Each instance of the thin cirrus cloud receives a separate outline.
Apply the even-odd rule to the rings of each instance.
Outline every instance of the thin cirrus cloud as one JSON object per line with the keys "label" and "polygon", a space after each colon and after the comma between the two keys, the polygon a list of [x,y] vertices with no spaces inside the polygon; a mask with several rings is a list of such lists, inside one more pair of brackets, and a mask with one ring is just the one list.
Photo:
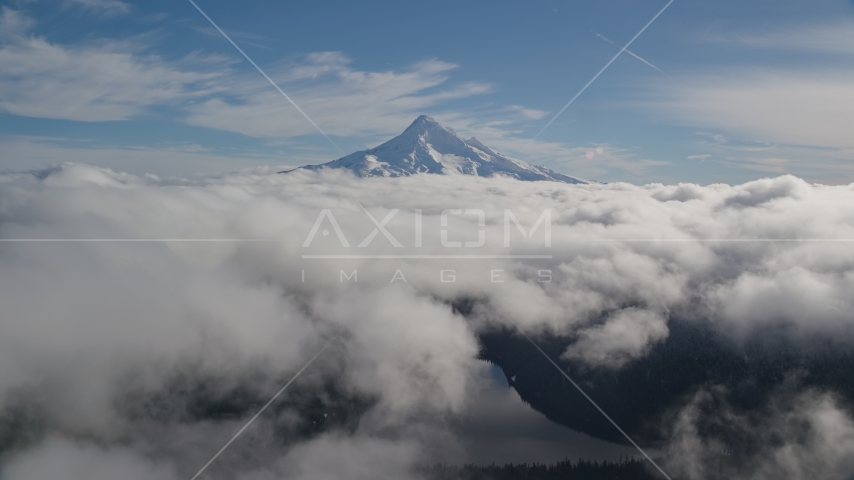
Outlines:
{"label": "thin cirrus cloud", "polygon": [[[835,21],[746,34],[718,33],[702,37],[707,43],[737,47],[742,54],[758,56],[751,66],[732,63],[686,71],[671,80],[648,85],[646,97],[637,103],[681,124],[716,132],[717,137],[704,154],[712,155],[727,164],[756,171],[777,173],[788,172],[811,177],[821,181],[838,182],[842,171],[850,179],[851,169],[847,164],[854,152],[854,140],[850,134],[850,126],[854,121],[854,69],[839,61],[840,57],[854,54],[854,24],[849,21]],[[804,62],[781,64],[768,57],[771,52],[790,56],[809,55]]]}
{"label": "thin cirrus cloud", "polygon": [[612,176],[635,178],[648,174],[653,168],[669,165],[669,162],[658,159],[638,158],[637,154],[630,149],[604,144],[582,145],[573,145],[561,142],[526,137],[520,126],[544,118],[548,112],[516,105],[481,113],[482,117],[451,112],[435,115],[442,123],[450,126],[467,138],[473,136],[497,152],[514,157],[523,158],[531,162],[543,164],[561,171],[570,172],[578,178],[603,179]]}
{"label": "thin cirrus cloud", "polygon": [[[0,61],[5,66],[0,73],[0,109],[13,115],[81,121],[111,121],[132,119],[157,106],[167,106],[184,113],[177,118],[189,124],[236,132],[256,138],[284,138],[313,133],[311,126],[299,115],[288,115],[290,108],[253,72],[242,76],[230,69],[231,62],[219,57],[194,55],[179,61],[167,61],[158,55],[145,53],[146,46],[122,41],[101,41],[88,44],[62,45],[28,33],[35,21],[19,11],[4,7],[0,16]],[[372,72],[356,70],[349,65],[351,60],[336,51],[311,54],[271,72],[305,109],[333,135],[358,135],[396,132],[418,114],[445,102],[487,93],[492,88],[481,81],[448,86],[449,74],[457,66],[436,59],[419,62],[401,71]]]}
{"label": "thin cirrus cloud", "polygon": [[[313,133],[312,127],[255,74],[236,74],[230,61],[222,57],[194,55],[172,63],[157,56],[140,53],[144,47],[125,42],[64,46],[27,33],[34,21],[17,11],[5,8],[0,18],[5,41],[0,46],[0,59],[5,67],[0,74],[0,109],[15,115],[91,122],[135,119],[158,106],[171,107],[181,122],[213,129],[231,131],[259,139],[286,142],[290,138]],[[449,85],[449,75],[457,66],[436,59],[420,62],[399,71],[372,72],[353,69],[349,58],[337,52],[318,52],[277,68],[270,72],[330,134],[341,136],[374,136],[374,144],[397,134],[424,110],[439,109],[450,101],[479,96],[492,90],[490,84],[475,82]],[[1,141],[8,152],[17,151],[12,169],[40,168],[57,161],[81,161],[141,173],[132,161],[146,151],[145,171],[170,175],[246,167],[252,152],[230,160],[192,153],[191,158],[172,148],[128,147],[123,152],[112,149],[85,150],[85,145],[66,144],[62,149],[56,139],[14,138]],[[519,137],[516,125],[541,118],[546,112],[518,106],[481,109],[478,117],[447,110],[436,116],[506,152],[537,159],[584,157],[585,152],[555,142],[531,141]],[[330,160],[323,152],[303,151],[290,155],[285,162],[294,165]],[[281,156],[274,158],[268,153],[253,160],[281,164]],[[599,167],[581,172],[590,176],[601,175]]]}
{"label": "thin cirrus cloud", "polygon": [[[270,152],[246,151],[218,151],[193,143],[179,143],[150,146],[103,146],[71,138],[38,136],[0,136],[0,146],[4,153],[3,170],[26,171],[46,168],[63,162],[86,163],[140,175],[149,174],[166,177],[189,176],[200,173],[223,172],[255,167],[266,168],[271,172],[299,166],[286,163],[281,156]],[[273,165],[270,167],[259,167],[259,164]],[[317,162],[326,158],[318,156]],[[312,158],[309,153],[306,158]]]}
{"label": "thin cirrus cloud", "polygon": [[[254,72],[241,72],[232,57],[192,54],[178,60],[166,60],[139,42],[109,39],[66,45],[30,33],[36,21],[17,10],[4,7],[0,16],[0,59],[5,67],[0,73],[0,110],[13,115],[90,122],[133,120],[157,109],[168,111],[173,121],[258,138],[273,148],[287,144],[297,137],[314,134],[313,128]],[[664,162],[632,159],[626,151],[603,146],[597,149],[526,138],[525,126],[543,118],[548,112],[519,105],[500,106],[485,102],[466,112],[450,105],[456,101],[475,101],[494,90],[491,84],[480,81],[455,82],[451,76],[458,66],[438,59],[424,60],[399,69],[372,71],[355,68],[352,59],[339,52],[315,52],[265,67],[270,74],[319,125],[331,135],[361,139],[367,148],[400,133],[418,114],[429,112],[468,136],[474,136],[505,153],[553,166],[570,167],[575,174],[598,179],[614,171],[636,175]],[[18,159],[24,169],[44,167],[44,149],[56,150],[57,143],[24,138],[2,141],[25,153]],[[290,150],[285,163],[295,165],[328,161],[330,155],[319,152]],[[119,156],[102,162],[103,154],[97,153],[88,162],[118,169],[139,171]],[[170,172],[146,161],[151,173],[186,174],[205,169]],[[266,162],[281,163],[281,151],[272,156],[263,153]],[[81,156],[70,145],[64,162]],[[176,152],[167,150],[157,153],[159,159],[172,157]],[[245,162],[235,162],[231,168],[246,167]]]}
{"label": "thin cirrus cloud", "polygon": [[854,69],[840,69],[815,73],[774,69],[744,69],[738,68],[714,74],[701,73],[683,76],[678,82],[671,83],[655,92],[657,99],[652,101],[653,106],[691,125],[702,126],[737,133],[743,137],[758,138],[771,143],[839,149],[854,148],[849,126],[854,122],[854,91],[850,87],[854,81]]}
{"label": "thin cirrus cloud", "polygon": [[183,60],[189,64],[206,64],[215,63],[218,68],[192,69],[166,61],[157,55],[142,53],[143,47],[120,41],[65,46],[53,43],[46,38],[28,34],[27,30],[34,21],[17,11],[4,7],[0,16],[0,62],[4,67],[0,73],[0,110],[16,115],[43,118],[83,121],[127,120],[140,114],[150,107],[183,100],[214,91],[211,81],[222,74],[222,59],[194,57]]}
{"label": "thin cirrus cloud", "polygon": [[850,163],[854,150],[854,144],[849,127],[854,121],[854,91],[849,87],[854,81],[854,69],[837,69],[818,72],[789,71],[780,69],[734,68],[707,74],[697,73],[685,75],[664,87],[660,84],[652,87],[651,98],[643,101],[643,105],[680,124],[720,133],[703,134],[697,143],[702,152],[726,167],[765,173],[792,173],[811,180],[830,184],[847,183],[854,180],[854,168]]}
{"label": "thin cirrus cloud", "polygon": [[114,16],[126,14],[131,11],[131,5],[125,2],[118,0],[66,0],[66,4],[70,6],[81,7],[89,10],[95,13],[105,16]]}
{"label": "thin cirrus cloud", "polygon": [[[28,32],[36,22],[19,11],[4,7],[0,15],[0,61],[5,66],[0,73],[0,109],[13,115],[81,121],[111,121],[132,119],[157,106],[167,106],[178,112],[177,119],[192,125],[236,132],[256,138],[285,138],[313,133],[312,127],[301,116],[289,114],[292,107],[286,104],[255,73],[240,74],[231,69],[232,62],[219,57],[192,55],[179,61],[167,61],[158,55],[145,53],[147,46],[118,40],[104,40],[87,44],[62,45]],[[397,132],[417,115],[446,102],[483,94],[491,90],[490,85],[479,81],[448,86],[449,74],[457,65],[434,59],[416,63],[400,71],[361,71],[350,67],[351,60],[338,52],[319,52],[270,70],[276,80],[331,134],[342,136]]]}
{"label": "thin cirrus cloud", "polygon": [[[35,21],[18,11],[4,7],[0,19],[0,33],[3,39],[0,55],[4,68],[0,74],[0,109],[15,115],[82,121],[104,121],[127,120],[138,116],[154,106],[168,106],[184,112],[183,120],[190,124],[231,131],[258,138],[283,138],[313,133],[311,126],[299,115],[289,115],[289,107],[253,72],[242,76],[231,70],[229,61],[216,57],[192,56],[177,62],[170,62],[157,55],[144,53],[145,46],[119,41],[107,41],[69,46],[53,43],[46,38],[27,34]],[[337,52],[307,54],[304,59],[271,72],[330,134],[352,135],[395,132],[415,115],[444,102],[489,92],[491,87],[484,83],[473,82],[447,87],[448,75],[455,65],[437,60],[419,62],[401,71],[370,72],[353,69],[348,58]]]}
{"label": "thin cirrus cloud", "polygon": [[[344,136],[397,133],[423,111],[437,107],[446,102],[488,93],[492,90],[489,84],[476,81],[448,86],[449,74],[457,65],[434,59],[420,62],[400,71],[371,72],[352,69],[350,59],[338,52],[320,52],[306,55],[301,62],[269,70],[271,75],[294,99],[306,111],[331,135]],[[299,116],[287,114],[294,109],[285,103],[262,81],[252,76],[233,78],[225,93],[188,108],[187,123],[216,129],[234,131],[248,136],[264,138],[279,138],[313,133],[313,127]]]}
{"label": "thin cirrus cloud", "polygon": [[854,21],[847,20],[829,23],[804,25],[787,28],[784,30],[778,29],[748,34],[729,34],[719,33],[708,35],[707,40],[718,43],[727,43],[762,49],[791,51],[820,54],[831,54],[854,55]]}

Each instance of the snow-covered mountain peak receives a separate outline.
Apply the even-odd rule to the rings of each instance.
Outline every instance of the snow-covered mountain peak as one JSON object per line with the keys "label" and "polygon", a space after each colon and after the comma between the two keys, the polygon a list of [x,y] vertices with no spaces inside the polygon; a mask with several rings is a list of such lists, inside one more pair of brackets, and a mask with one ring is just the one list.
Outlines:
{"label": "snow-covered mountain peak", "polygon": [[326,168],[347,168],[362,177],[395,177],[426,173],[449,175],[469,175],[491,177],[496,175],[513,177],[522,180],[548,180],[569,183],[587,183],[581,180],[558,173],[544,167],[529,164],[497,153],[474,138],[464,140],[452,130],[441,125],[429,116],[421,115],[400,135],[370,150],[356,152],[326,164],[305,166],[300,168],[315,170]]}

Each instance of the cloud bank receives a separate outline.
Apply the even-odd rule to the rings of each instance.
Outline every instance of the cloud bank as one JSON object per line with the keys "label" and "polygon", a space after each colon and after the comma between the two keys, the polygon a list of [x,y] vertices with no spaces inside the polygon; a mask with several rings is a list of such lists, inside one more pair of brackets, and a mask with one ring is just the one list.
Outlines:
{"label": "cloud bank", "polygon": [[[180,180],[130,175],[77,163],[41,171],[0,175],[0,237],[7,239],[223,239],[219,242],[0,242],[0,403],[11,433],[0,444],[4,478],[48,477],[52,468],[79,469],[81,477],[104,478],[123,468],[129,477],[185,478],[193,473],[330,337],[335,345],[261,422],[213,466],[211,474],[259,479],[289,474],[307,478],[402,478],[417,463],[460,454],[450,421],[468,409],[479,373],[477,332],[502,327],[576,339],[563,355],[595,369],[615,370],[640,359],[669,333],[669,321],[707,321],[737,342],[773,331],[795,344],[817,338],[851,346],[854,281],[854,187],[811,185],[791,175],[739,185],[581,185],[445,176],[361,180],[341,172],[296,172],[285,175],[248,172]],[[842,439],[853,435],[845,406],[819,392],[802,397],[817,420],[835,415]],[[818,443],[788,445],[795,459],[786,472],[802,468],[801,453],[830,461],[851,454],[850,442],[836,442],[835,454]],[[492,258],[375,258],[388,255],[488,255]],[[551,215],[551,245],[546,247],[544,224],[530,232],[547,209]],[[374,258],[309,258],[305,255],[370,255]],[[504,219],[509,209],[530,238]],[[454,306],[463,302],[474,306],[465,317]],[[326,209],[351,247],[344,247]],[[748,468],[742,478],[766,478]],[[673,439],[691,439],[687,426]],[[480,246],[443,247],[443,241]]]}

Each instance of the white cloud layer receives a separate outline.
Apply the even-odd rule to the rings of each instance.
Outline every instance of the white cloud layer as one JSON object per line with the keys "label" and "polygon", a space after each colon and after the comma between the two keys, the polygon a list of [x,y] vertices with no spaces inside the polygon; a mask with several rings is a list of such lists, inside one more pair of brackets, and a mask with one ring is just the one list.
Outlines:
{"label": "white cloud layer", "polygon": [[[671,442],[668,447],[668,458],[673,459],[668,466],[674,477],[698,480],[723,477],[744,480],[768,480],[784,478],[848,478],[854,469],[854,423],[843,402],[833,395],[810,390],[800,393],[781,390],[774,395],[769,403],[757,412],[743,412],[735,410],[718,400],[724,392],[719,387],[702,389],[696,393],[685,407],[678,411]],[[720,438],[723,432],[736,435],[747,445],[758,450],[752,452],[736,451]],[[717,409],[710,425],[704,410]]]}
{"label": "white cloud layer", "polygon": [[[50,438],[12,457],[12,472],[41,472],[55,464],[90,464],[92,479],[111,471],[114,460],[147,475],[191,474],[239,425],[239,419],[156,425],[124,417],[117,401],[130,387],[155,392],[187,366],[226,383],[249,379],[264,385],[298,369],[331,333],[340,339],[316,372],[340,369],[339,386],[348,392],[377,399],[352,436],[322,436],[285,454],[277,448],[239,450],[220,465],[224,472],[243,472],[247,478],[266,478],[284,472],[315,478],[375,472],[397,478],[431,449],[452,447],[445,419],[466,410],[478,375],[476,331],[484,327],[507,326],[535,333],[559,333],[577,339],[565,354],[594,368],[615,369],[644,356],[651,346],[667,337],[669,321],[711,320],[722,332],[739,339],[778,329],[794,341],[819,334],[846,345],[854,341],[850,312],[854,310],[854,253],[849,242],[813,242],[854,238],[854,187],[812,185],[790,175],[738,185],[578,185],[430,175],[395,179],[358,179],[341,172],[260,175],[250,172],[167,181],[69,163],[46,172],[0,175],[0,237],[5,238],[178,238],[271,239],[275,242],[181,243],[0,243],[0,399],[10,407],[23,394],[38,411]],[[442,247],[440,213],[447,209],[481,209],[484,213],[483,248]],[[312,260],[303,254],[431,254],[552,255],[544,259]],[[504,209],[510,209],[528,230],[546,208],[552,212],[552,247],[544,247],[543,226],[526,240],[511,224],[511,247],[504,247]],[[447,239],[479,243],[478,215],[450,215]],[[331,211],[351,247],[344,249],[327,217],[307,249],[303,246],[322,209]],[[377,228],[361,208],[380,221],[399,209],[383,227],[405,247],[395,248],[381,232],[365,247],[357,247]],[[449,305],[458,300],[475,301],[474,314],[465,319]],[[415,209],[422,209],[423,247],[415,247]],[[260,424],[251,445],[268,445],[272,434]],[[442,270],[454,270],[455,283],[442,282]],[[121,449],[88,446],[92,440]],[[341,279],[357,270],[358,281]],[[393,282],[398,270],[406,280]],[[545,269],[553,281],[542,282]]]}
{"label": "white cloud layer", "polygon": [[139,456],[138,452],[122,447],[105,448],[92,444],[77,442],[59,437],[51,437],[38,447],[20,456],[4,468],[4,476],[14,480],[59,478],[101,480],[111,480],[117,478],[125,478],[129,480],[148,480],[153,478],[168,480],[180,478],[169,465],[161,465]]}

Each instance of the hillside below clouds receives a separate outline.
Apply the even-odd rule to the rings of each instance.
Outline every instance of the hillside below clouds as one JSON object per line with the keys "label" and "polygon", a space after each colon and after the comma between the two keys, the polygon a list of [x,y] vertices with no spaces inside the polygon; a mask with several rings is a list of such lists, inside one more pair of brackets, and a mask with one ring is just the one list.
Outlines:
{"label": "hillside below clouds", "polygon": [[441,125],[429,116],[422,115],[417,118],[402,134],[370,150],[356,152],[325,164],[299,167],[307,170],[332,169],[349,169],[360,177],[398,177],[426,173],[446,175],[470,175],[483,177],[506,176],[526,181],[553,181],[576,184],[588,182],[558,173],[547,168],[504,156],[492,150],[474,138],[464,140],[452,130]]}

